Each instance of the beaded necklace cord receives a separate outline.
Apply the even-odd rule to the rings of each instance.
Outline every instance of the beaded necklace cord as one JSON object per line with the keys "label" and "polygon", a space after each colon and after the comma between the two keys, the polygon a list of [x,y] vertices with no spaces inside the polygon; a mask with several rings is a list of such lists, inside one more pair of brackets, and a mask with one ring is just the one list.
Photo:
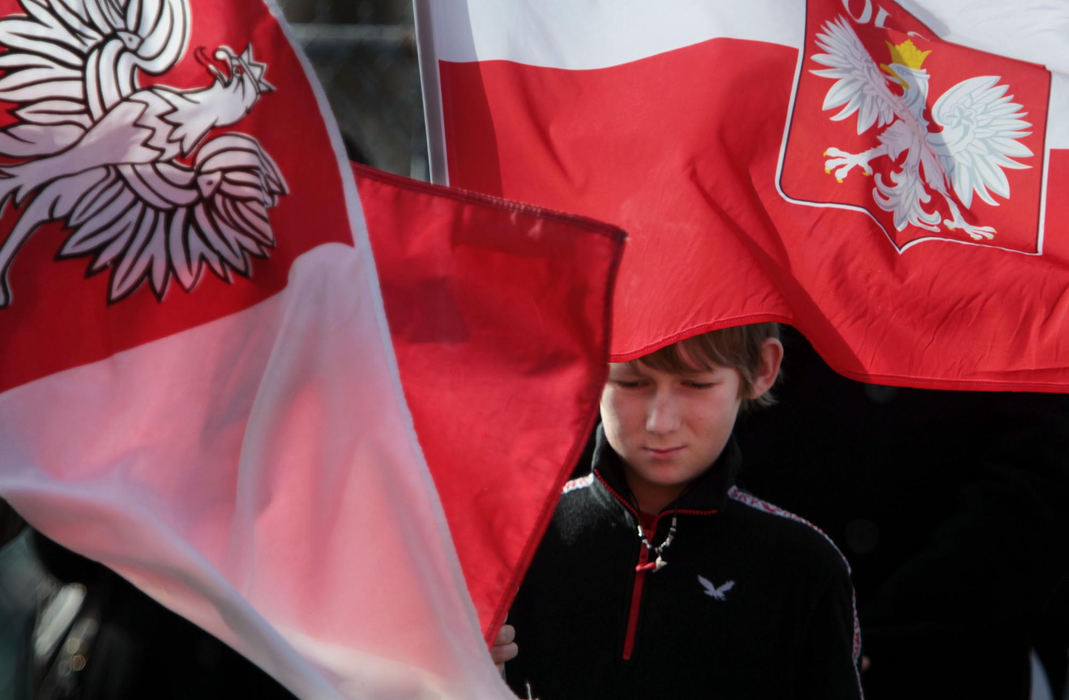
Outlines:
{"label": "beaded necklace cord", "polygon": [[673,515],[668,534],[660,545],[655,547],[651,545],[646,536],[640,520],[637,526],[637,533],[641,543],[646,547],[647,551],[651,552],[656,555],[655,561],[642,564],[636,566],[636,572],[641,571],[650,571],[654,573],[667,566],[667,562],[662,558],[662,553],[669,548],[674,538],[676,532],[677,522],[677,516]]}

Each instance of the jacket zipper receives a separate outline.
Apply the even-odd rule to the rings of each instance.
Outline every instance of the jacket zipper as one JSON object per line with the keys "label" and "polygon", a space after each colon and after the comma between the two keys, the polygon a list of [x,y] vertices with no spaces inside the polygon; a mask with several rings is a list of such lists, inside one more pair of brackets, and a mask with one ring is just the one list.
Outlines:
{"label": "jacket zipper", "polygon": [[[641,601],[646,575],[655,570],[653,564],[649,562],[649,552],[640,540],[639,545],[639,556],[634,575],[632,592],[622,653],[623,660],[630,660],[633,654],[638,621],[641,605]],[[673,509],[668,511],[663,511],[656,516],[652,527],[653,537],[655,537],[661,517],[671,514],[715,515],[719,509],[700,510],[690,509]],[[595,474],[604,487],[630,512],[637,522],[641,523],[640,513],[607,483],[603,477],[595,472]],[[651,541],[652,537],[646,537]]]}
{"label": "jacket zipper", "polygon": [[645,566],[649,558],[649,551],[639,541],[639,558],[635,573],[623,648],[622,658],[629,661],[633,652],[643,589],[648,570]]}
{"label": "jacket zipper", "polygon": [[[647,574],[655,570],[653,564],[649,562],[650,550],[639,540],[639,554],[634,576],[632,592],[625,634],[622,656],[623,660],[630,660],[633,653],[637,628],[641,607],[641,599]],[[650,530],[647,534],[647,539],[653,541],[656,535],[662,513],[655,517]],[[641,528],[641,518],[636,511],[635,518]]]}

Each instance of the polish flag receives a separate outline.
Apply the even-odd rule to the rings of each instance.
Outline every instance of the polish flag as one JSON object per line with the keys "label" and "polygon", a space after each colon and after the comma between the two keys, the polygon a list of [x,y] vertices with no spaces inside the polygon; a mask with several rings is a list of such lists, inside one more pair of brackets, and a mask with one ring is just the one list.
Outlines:
{"label": "polish flag", "polygon": [[498,624],[592,422],[608,356],[609,299],[623,234],[610,226],[359,169],[355,179],[323,96],[272,6],[257,0],[5,0],[0,6],[0,97],[6,108],[0,128],[0,190],[6,199],[0,233],[0,496],[47,536],[112,568],[159,601],[236,648],[301,697],[508,697],[485,646]]}
{"label": "polish flag", "polygon": [[758,0],[742,3],[557,0],[417,0],[417,17],[434,178],[441,182],[607,220],[630,233],[617,287],[612,353],[628,360],[685,336],[728,325],[776,319],[800,328],[834,369],[857,380],[933,388],[1065,391],[1069,381],[1069,345],[1064,338],[1069,278],[1069,173],[1069,32],[1069,9],[1038,0],[1012,4],[958,0]]}

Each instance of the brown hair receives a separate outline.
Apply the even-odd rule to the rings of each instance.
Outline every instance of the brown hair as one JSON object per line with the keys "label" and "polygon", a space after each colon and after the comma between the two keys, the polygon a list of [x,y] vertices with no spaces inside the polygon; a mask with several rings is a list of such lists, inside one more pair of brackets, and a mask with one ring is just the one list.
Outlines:
{"label": "brown hair", "polygon": [[684,339],[646,355],[627,364],[639,363],[656,370],[674,373],[709,371],[715,367],[727,367],[737,370],[741,378],[740,391],[744,408],[772,405],[775,400],[769,391],[756,399],[748,398],[752,390],[755,372],[759,369],[762,361],[761,350],[766,339],[779,337],[779,327],[777,323],[770,322],[729,327],[704,333]]}

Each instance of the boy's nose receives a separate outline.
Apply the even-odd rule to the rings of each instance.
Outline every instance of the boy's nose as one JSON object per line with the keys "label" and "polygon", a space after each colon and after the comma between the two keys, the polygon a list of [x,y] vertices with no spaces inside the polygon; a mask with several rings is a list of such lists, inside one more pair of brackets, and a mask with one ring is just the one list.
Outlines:
{"label": "boy's nose", "polygon": [[671,433],[679,427],[680,417],[678,402],[669,392],[658,392],[652,399],[647,412],[646,430],[654,434],[664,434]]}

